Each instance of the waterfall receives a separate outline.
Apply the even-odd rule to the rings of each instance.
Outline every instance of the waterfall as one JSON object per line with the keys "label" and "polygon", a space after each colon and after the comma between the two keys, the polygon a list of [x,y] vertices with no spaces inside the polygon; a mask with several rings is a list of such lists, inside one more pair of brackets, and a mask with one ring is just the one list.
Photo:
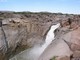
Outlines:
{"label": "waterfall", "polygon": [[55,37],[54,33],[55,29],[56,29],[61,25],[59,24],[55,24],[57,25],[52,25],[49,31],[46,36],[45,42],[42,47],[42,48],[44,51],[46,47],[54,40],[54,35]]}
{"label": "waterfall", "polygon": [[55,25],[52,25],[46,36],[45,43],[41,46],[36,46],[32,48],[26,50],[15,56],[14,58],[10,59],[11,60],[38,60],[39,57],[44,51],[47,47],[49,44],[50,46],[50,44],[54,39],[54,35],[55,37],[54,33],[55,29],[56,29],[61,25],[59,23]]}

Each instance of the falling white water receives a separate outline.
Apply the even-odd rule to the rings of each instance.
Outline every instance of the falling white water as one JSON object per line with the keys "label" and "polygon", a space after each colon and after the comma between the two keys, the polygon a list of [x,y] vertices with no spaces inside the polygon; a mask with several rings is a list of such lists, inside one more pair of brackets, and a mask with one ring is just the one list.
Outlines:
{"label": "falling white water", "polygon": [[49,31],[46,36],[45,42],[40,49],[41,49],[42,52],[41,53],[45,50],[50,43],[54,40],[54,35],[55,37],[54,33],[55,29],[56,29],[61,25],[59,24],[55,24],[57,25],[52,25]]}
{"label": "falling white water", "polygon": [[52,25],[49,31],[46,36],[45,43],[41,46],[36,46],[32,48],[26,50],[15,56],[14,58],[10,59],[11,60],[38,60],[39,57],[47,47],[54,39],[54,33],[55,29],[56,29],[61,25],[59,23],[55,25]]}

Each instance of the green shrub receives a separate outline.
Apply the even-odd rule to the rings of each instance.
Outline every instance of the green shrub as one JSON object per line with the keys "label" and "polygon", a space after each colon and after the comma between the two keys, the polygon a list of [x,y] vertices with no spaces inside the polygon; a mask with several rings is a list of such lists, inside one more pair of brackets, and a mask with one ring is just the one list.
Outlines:
{"label": "green shrub", "polygon": [[54,57],[49,60],[56,60],[56,59],[55,55]]}

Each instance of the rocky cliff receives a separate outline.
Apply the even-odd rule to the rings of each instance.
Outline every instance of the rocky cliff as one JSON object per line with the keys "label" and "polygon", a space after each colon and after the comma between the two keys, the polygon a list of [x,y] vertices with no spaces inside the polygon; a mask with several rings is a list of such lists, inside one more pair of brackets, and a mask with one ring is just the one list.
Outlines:
{"label": "rocky cliff", "polygon": [[0,27],[0,59],[3,60],[7,60],[17,54],[24,50],[29,48],[35,45],[36,44],[43,44],[43,43],[45,39],[45,37],[47,33],[50,28],[50,26],[54,24],[58,23],[62,24],[60,25],[62,26],[55,31],[56,37],[55,41],[56,40],[60,40],[60,39],[64,41],[69,47],[69,48],[73,53],[69,56],[71,60],[72,59],[78,59],[80,56],[80,37],[79,39],[80,33],[79,34],[80,28],[80,15],[67,14],[57,13],[32,13],[28,12],[30,13],[23,12],[25,13],[17,12],[0,12],[0,21],[1,21],[0,25],[3,25],[1,26]]}

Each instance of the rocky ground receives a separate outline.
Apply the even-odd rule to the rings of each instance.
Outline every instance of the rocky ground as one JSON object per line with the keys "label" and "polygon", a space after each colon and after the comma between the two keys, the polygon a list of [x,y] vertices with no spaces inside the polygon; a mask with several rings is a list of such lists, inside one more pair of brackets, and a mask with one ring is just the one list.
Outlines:
{"label": "rocky ground", "polygon": [[[80,29],[80,15],[67,14],[57,13],[39,12],[41,13],[24,12],[0,12],[0,60],[7,60],[17,54],[24,50],[29,48],[35,45],[36,44],[43,44],[45,37],[52,24],[60,23],[61,25],[61,27],[56,30],[55,33],[56,34],[55,41],[51,43],[53,44],[49,46],[52,46],[52,50],[50,51],[55,50],[57,53],[56,55],[56,53],[54,54],[54,51],[52,52],[51,53],[54,55],[52,56],[46,58],[51,58],[55,56],[57,60],[80,60],[80,31],[79,33]],[[47,52],[49,51],[47,50],[41,55],[44,56],[46,51]],[[56,50],[56,49],[59,50],[58,53]],[[47,54],[50,54],[50,52],[48,53],[46,53]],[[56,44],[55,45],[55,46],[52,45]],[[45,59],[45,58],[46,57],[42,58]],[[60,53],[61,51],[61,55]],[[62,43],[64,44],[61,44]]]}

